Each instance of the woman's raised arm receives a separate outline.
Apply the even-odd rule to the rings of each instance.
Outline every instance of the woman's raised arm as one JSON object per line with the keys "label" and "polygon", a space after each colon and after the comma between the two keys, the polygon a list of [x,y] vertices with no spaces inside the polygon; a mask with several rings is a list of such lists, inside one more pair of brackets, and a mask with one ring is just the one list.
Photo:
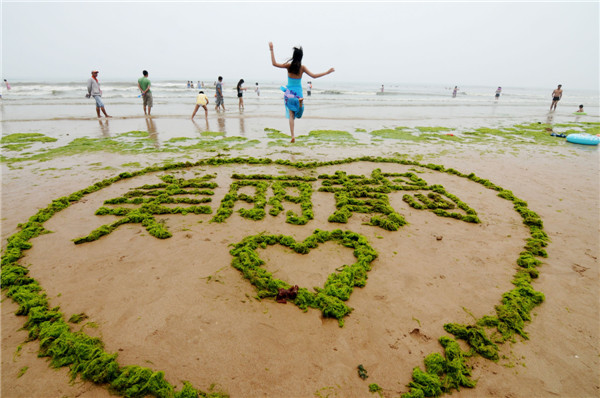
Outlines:
{"label": "woman's raised arm", "polygon": [[315,74],[311,72],[303,65],[302,67],[304,72],[311,77],[316,79],[317,78],[327,75],[334,72],[335,70],[334,68],[330,68],[328,71],[321,73],[319,73]]}
{"label": "woman's raised arm", "polygon": [[272,64],[272,65],[276,67],[281,68],[287,69],[289,65],[290,64],[283,64],[277,63],[275,59],[273,47],[273,43],[271,42],[269,42],[269,46]]}

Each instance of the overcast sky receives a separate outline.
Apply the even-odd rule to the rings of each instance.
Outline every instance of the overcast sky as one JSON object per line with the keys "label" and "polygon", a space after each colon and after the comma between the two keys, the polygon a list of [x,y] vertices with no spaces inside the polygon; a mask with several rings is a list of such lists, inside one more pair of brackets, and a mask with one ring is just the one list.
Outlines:
{"label": "overcast sky", "polygon": [[213,81],[220,74],[230,83],[239,79],[278,81],[285,72],[271,67],[267,42],[274,41],[276,60],[284,61],[290,58],[293,46],[302,45],[305,53],[303,63],[313,72],[321,72],[335,66],[336,72],[325,78],[333,82],[427,83],[453,85],[515,86],[553,88],[560,82],[566,87],[598,90],[600,82],[599,2],[419,2],[339,2],[335,3],[305,2],[21,2],[2,0],[2,77],[10,80],[54,80],[77,81],[87,79],[94,68],[99,69],[103,81],[137,79],[146,68],[151,79],[204,80]]}

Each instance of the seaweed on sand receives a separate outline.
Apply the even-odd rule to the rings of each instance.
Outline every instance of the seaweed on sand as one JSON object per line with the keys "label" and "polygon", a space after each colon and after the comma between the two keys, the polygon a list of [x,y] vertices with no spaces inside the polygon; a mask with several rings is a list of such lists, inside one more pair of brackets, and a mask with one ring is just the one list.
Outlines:
{"label": "seaweed on sand", "polygon": [[[442,166],[395,158],[370,157],[352,158],[322,162],[293,162],[289,160],[279,160],[248,158],[222,158],[216,157],[193,162],[185,162],[148,167],[139,171],[123,173],[101,181],[65,197],[58,198],[32,216],[27,222],[19,225],[20,230],[11,236],[1,259],[2,269],[0,282],[4,291],[19,307],[17,314],[28,317],[23,329],[28,331],[30,340],[40,339],[40,356],[51,356],[53,366],[69,366],[73,377],[79,375],[85,380],[114,384],[113,392],[126,396],[147,395],[173,397],[222,397],[226,394],[198,391],[186,382],[180,392],[166,382],[162,373],[137,366],[122,368],[116,363],[116,354],[105,353],[101,340],[87,336],[82,332],[73,333],[58,308],[53,308],[38,282],[29,275],[29,270],[18,262],[24,251],[32,247],[29,240],[48,232],[43,226],[53,215],[85,197],[116,182],[153,172],[200,166],[212,166],[232,164],[263,165],[274,164],[293,167],[299,170],[358,162],[390,163],[421,167],[467,178],[499,193],[500,197],[513,202],[515,209],[521,216],[533,239],[542,241],[526,247],[516,262],[517,271],[512,282],[516,287],[503,295],[501,304],[496,306],[494,315],[483,316],[473,325],[451,327],[447,328],[459,336],[465,336],[472,349],[464,354],[455,340],[443,336],[439,339],[445,354],[433,353],[425,358],[425,371],[415,368],[409,392],[404,397],[424,397],[449,392],[454,388],[475,386],[475,382],[470,379],[470,370],[466,363],[468,356],[477,353],[492,353],[490,341],[494,338],[494,344],[501,344],[508,340],[513,341],[516,334],[528,339],[524,327],[531,318],[531,311],[543,302],[545,295],[534,290],[532,284],[541,261],[535,257],[541,257],[540,248],[549,241],[540,216],[527,208],[527,203],[515,197],[509,191],[473,174],[465,174]],[[276,236],[264,236],[254,242],[248,241],[249,247],[237,255],[245,261],[259,261],[243,273],[245,277],[252,277],[254,270],[259,283],[266,280],[261,277],[260,258],[253,256],[255,245],[263,247],[277,243]],[[318,232],[303,242],[297,243],[290,237],[282,237],[280,243],[302,253],[333,236],[340,239],[345,232],[337,230],[332,232]],[[327,313],[343,317],[344,302],[335,297],[320,295],[332,301],[322,300],[327,306]],[[316,302],[314,293],[300,288],[295,304],[305,310]],[[370,263],[376,254],[373,250],[361,245],[354,253],[363,252],[365,263]],[[267,293],[278,284],[270,278],[273,285],[260,286]],[[355,286],[365,283],[358,272]],[[341,243],[351,248],[355,243],[350,239]],[[481,330],[492,333],[491,339],[482,335]],[[471,326],[479,326],[483,328],[476,330]],[[352,280],[344,277],[341,281]]]}
{"label": "seaweed on sand", "polygon": [[[169,174],[159,177],[164,183],[143,186],[136,188],[117,198],[108,199],[103,203],[110,205],[131,204],[140,205],[136,208],[116,207],[101,207],[96,211],[95,215],[113,215],[123,217],[113,223],[102,225],[91,232],[86,236],[74,239],[75,244],[91,242],[111,233],[120,226],[129,223],[139,223],[153,236],[160,239],[165,239],[172,236],[164,224],[158,221],[155,216],[166,214],[210,214],[213,210],[208,206],[199,206],[199,204],[210,202],[211,197],[199,198],[183,197],[179,195],[211,196],[215,193],[211,190],[218,185],[213,182],[208,182],[216,175],[206,175],[202,177],[187,180],[183,179],[177,179]],[[163,204],[185,204],[190,206],[167,207]]]}
{"label": "seaweed on sand", "polygon": [[230,252],[233,257],[232,266],[242,272],[243,276],[259,290],[257,294],[259,298],[276,297],[280,289],[289,289],[292,285],[284,281],[274,278],[271,273],[262,268],[264,261],[258,256],[256,249],[260,247],[264,248],[268,245],[280,244],[290,248],[300,254],[306,254],[320,243],[332,240],[346,247],[353,248],[357,260],[355,264],[343,266],[341,270],[330,275],[322,288],[317,288],[314,293],[303,287],[299,289],[295,300],[289,300],[305,311],[308,307],[320,309],[324,317],[332,317],[338,320],[340,327],[344,325],[343,318],[353,310],[345,304],[352,292],[354,287],[364,287],[366,283],[367,273],[371,268],[371,262],[377,257],[377,253],[369,244],[365,237],[353,232],[337,230],[329,232],[316,229],[313,234],[301,242],[296,242],[293,237],[282,235],[267,235],[263,234],[247,237],[235,245]]}

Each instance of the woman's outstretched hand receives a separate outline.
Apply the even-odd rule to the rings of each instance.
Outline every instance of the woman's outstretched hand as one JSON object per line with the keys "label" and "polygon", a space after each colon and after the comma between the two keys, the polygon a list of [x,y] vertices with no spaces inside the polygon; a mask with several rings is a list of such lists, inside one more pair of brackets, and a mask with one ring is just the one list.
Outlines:
{"label": "woman's outstretched hand", "polygon": [[328,74],[332,73],[336,70],[334,68],[330,68],[327,73]]}
{"label": "woman's outstretched hand", "polygon": [[269,48],[272,52],[273,50],[273,43],[271,42],[267,43],[269,44]]}

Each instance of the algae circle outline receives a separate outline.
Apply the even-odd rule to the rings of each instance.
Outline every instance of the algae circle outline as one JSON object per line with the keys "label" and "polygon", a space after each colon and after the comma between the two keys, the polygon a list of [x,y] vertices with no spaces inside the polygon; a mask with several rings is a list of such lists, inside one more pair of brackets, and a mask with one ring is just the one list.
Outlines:
{"label": "algae circle outline", "polygon": [[[421,167],[466,178],[498,192],[499,197],[513,202],[515,211],[521,215],[524,224],[529,228],[531,238],[526,239],[527,243],[516,262],[519,267],[511,283],[517,287],[502,295],[501,304],[495,306],[496,316],[485,316],[476,321],[474,325],[444,324],[444,330],[465,341],[471,348],[469,352],[462,351],[456,341],[446,336],[439,337],[439,341],[445,350],[446,359],[436,351],[425,358],[425,373],[418,367],[413,370],[413,381],[408,384],[409,390],[403,397],[418,397],[431,390],[437,396],[462,386],[474,387],[476,382],[470,379],[470,369],[464,365],[467,357],[477,354],[488,359],[497,360],[497,342],[513,341],[516,334],[528,339],[524,331],[525,323],[531,321],[530,311],[544,301],[544,295],[534,290],[530,282],[539,276],[537,268],[542,262],[536,257],[548,257],[544,248],[550,240],[543,230],[543,223],[539,215],[527,208],[527,203],[513,195],[513,193],[471,173],[464,174],[454,169],[429,163],[425,164],[403,159],[365,156],[331,161],[294,162],[287,160],[274,160],[267,158],[209,158],[198,161],[147,167],[135,172],[125,172],[67,196],[52,201],[50,205],[40,210],[25,223],[18,225],[21,230],[10,236],[1,260],[1,274],[2,290],[20,307],[14,315],[28,315],[23,329],[30,331],[28,341],[39,340],[40,344],[39,357],[50,357],[50,364],[54,367],[70,366],[70,374],[73,379],[79,375],[84,380],[107,385],[112,392],[126,396],[145,394],[163,397],[223,397],[228,395],[217,392],[196,390],[189,382],[183,380],[183,388],[179,391],[164,379],[164,373],[135,365],[120,367],[116,360],[118,354],[106,354],[102,339],[89,337],[80,331],[73,333],[58,308],[51,308],[47,297],[42,288],[36,280],[28,276],[29,270],[18,263],[24,252],[32,247],[30,240],[48,231],[42,225],[58,212],[77,202],[84,196],[104,188],[118,181],[154,172],[202,166],[218,166],[232,164],[289,166],[298,169],[320,167],[358,162],[389,163]],[[486,330],[496,328],[491,334],[496,337],[495,342],[489,339]],[[432,383],[425,385],[420,382],[424,376]],[[84,347],[82,352],[76,351],[76,346]],[[460,366],[446,366],[458,362]]]}

